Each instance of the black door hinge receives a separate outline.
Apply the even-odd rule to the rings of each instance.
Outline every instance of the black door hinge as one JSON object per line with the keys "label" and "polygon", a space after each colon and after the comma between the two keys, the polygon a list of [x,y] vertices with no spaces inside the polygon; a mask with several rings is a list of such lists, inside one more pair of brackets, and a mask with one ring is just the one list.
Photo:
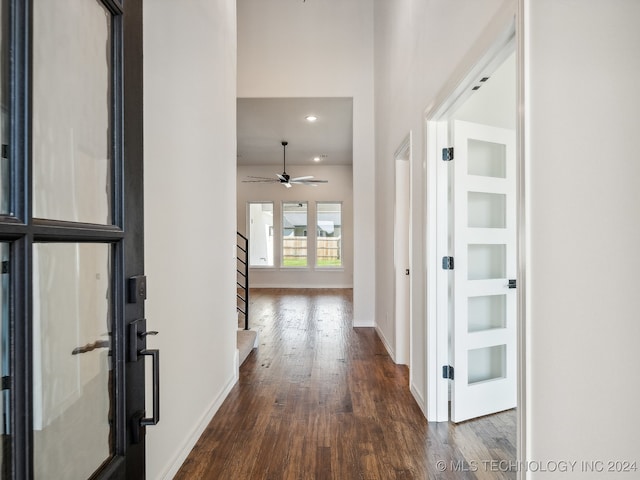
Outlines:
{"label": "black door hinge", "polygon": [[517,284],[516,279],[509,279],[508,282],[508,288],[511,289],[515,289],[517,287],[516,282]]}
{"label": "black door hinge", "polygon": [[451,366],[447,365],[442,367],[443,369],[443,378],[445,379],[454,380],[454,368]]}
{"label": "black door hinge", "polygon": [[454,257],[450,256],[446,256],[442,258],[442,268],[445,270],[453,270],[454,268]]}
{"label": "black door hinge", "polygon": [[442,160],[445,161],[450,161],[454,159],[454,149],[453,147],[449,147],[447,148],[443,148],[442,151]]}
{"label": "black door hinge", "polygon": [[9,261],[2,261],[1,264],[1,272],[2,274],[6,274],[10,273],[10,265]]}

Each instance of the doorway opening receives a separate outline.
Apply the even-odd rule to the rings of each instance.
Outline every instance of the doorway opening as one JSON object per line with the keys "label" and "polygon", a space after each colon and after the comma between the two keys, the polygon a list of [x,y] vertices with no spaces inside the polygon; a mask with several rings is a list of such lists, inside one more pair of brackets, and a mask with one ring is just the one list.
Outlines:
{"label": "doorway opening", "polygon": [[459,81],[452,81],[438,102],[426,112],[427,162],[427,248],[427,419],[436,422],[459,422],[498,412],[509,411],[517,420],[512,442],[520,444],[522,412],[518,403],[524,368],[519,361],[518,347],[521,343],[519,307],[523,299],[518,283],[522,264],[518,244],[522,232],[518,215],[521,205],[518,187],[521,173],[518,140],[517,92],[518,88],[515,21],[511,15],[490,25],[466,73]]}
{"label": "doorway opening", "polygon": [[410,286],[411,244],[410,246],[411,230],[411,164],[412,159],[411,140],[412,135],[409,133],[397,150],[394,156],[395,168],[395,178],[394,185],[395,191],[394,214],[394,302],[395,330],[394,361],[398,364],[410,364],[411,313]]}

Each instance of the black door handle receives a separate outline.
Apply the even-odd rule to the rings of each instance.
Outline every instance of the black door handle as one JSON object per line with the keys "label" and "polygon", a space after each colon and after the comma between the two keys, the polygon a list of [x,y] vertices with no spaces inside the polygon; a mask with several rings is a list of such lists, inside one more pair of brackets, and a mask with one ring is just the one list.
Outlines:
{"label": "black door handle", "polygon": [[158,331],[146,331],[146,320],[142,318],[134,321],[129,324],[128,362],[138,362],[141,357],[151,357],[152,362],[152,395],[153,411],[151,416],[147,417],[146,412],[142,409],[135,412],[130,419],[131,430],[132,434],[132,443],[136,444],[140,442],[141,436],[141,428],[158,424],[160,417],[160,387],[159,382],[160,372],[159,349],[146,349],[146,337],[150,335],[157,335]]}
{"label": "black door handle", "polygon": [[159,368],[159,358],[160,354],[158,349],[146,349],[139,352],[139,356],[150,356],[153,362],[152,385],[152,391],[153,411],[151,417],[141,418],[139,422],[139,426],[145,426],[156,425],[159,421],[160,405],[159,407],[160,396],[159,377],[160,379]]}

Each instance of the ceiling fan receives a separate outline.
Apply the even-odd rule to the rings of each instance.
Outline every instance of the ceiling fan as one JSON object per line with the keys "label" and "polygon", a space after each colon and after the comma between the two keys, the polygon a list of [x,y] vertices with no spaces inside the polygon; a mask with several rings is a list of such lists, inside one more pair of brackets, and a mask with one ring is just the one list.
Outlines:
{"label": "ceiling fan", "polygon": [[291,178],[286,172],[286,147],[289,143],[286,141],[282,141],[281,143],[283,147],[283,174],[276,174],[276,178],[252,176],[248,176],[249,180],[243,180],[244,183],[281,183],[287,188],[291,188],[292,184],[299,184],[313,186],[317,186],[317,184],[328,183],[328,180],[318,180],[311,176],[306,176]]}

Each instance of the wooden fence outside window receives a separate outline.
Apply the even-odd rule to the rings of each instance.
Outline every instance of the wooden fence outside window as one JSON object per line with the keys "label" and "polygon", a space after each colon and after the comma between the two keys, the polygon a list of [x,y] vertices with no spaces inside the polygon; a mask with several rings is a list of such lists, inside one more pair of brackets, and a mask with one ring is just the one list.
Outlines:
{"label": "wooden fence outside window", "polygon": [[[340,266],[342,261],[341,242],[341,237],[317,237],[316,263],[320,266]],[[298,237],[288,236],[283,238],[283,265],[287,266],[300,265],[306,265],[306,261],[308,253],[308,237]]]}

